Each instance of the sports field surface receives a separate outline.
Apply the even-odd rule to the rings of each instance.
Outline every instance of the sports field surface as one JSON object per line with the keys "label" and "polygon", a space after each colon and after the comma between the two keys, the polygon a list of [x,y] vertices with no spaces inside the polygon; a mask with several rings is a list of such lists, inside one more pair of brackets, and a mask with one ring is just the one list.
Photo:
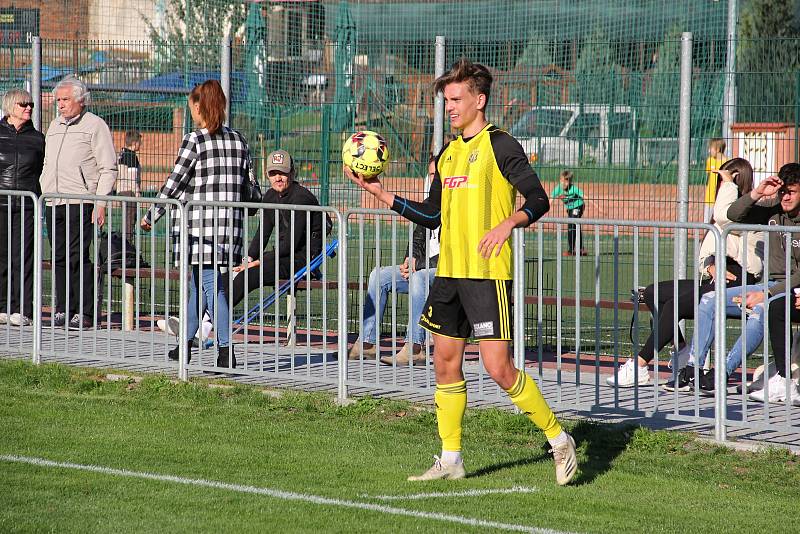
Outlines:
{"label": "sports field surface", "polygon": [[799,460],[786,451],[738,452],[696,441],[690,435],[577,421],[566,423],[578,443],[581,466],[572,487],[556,487],[553,466],[545,441],[524,416],[493,409],[468,410],[464,428],[467,480],[408,483],[405,476],[427,470],[438,447],[432,410],[403,402],[367,398],[339,407],[331,395],[273,391],[205,380],[179,384],[160,374],[118,379],[104,371],[52,364],[36,367],[22,361],[0,361],[0,532],[478,532],[495,531],[558,532],[788,532],[795,517],[800,479]]}

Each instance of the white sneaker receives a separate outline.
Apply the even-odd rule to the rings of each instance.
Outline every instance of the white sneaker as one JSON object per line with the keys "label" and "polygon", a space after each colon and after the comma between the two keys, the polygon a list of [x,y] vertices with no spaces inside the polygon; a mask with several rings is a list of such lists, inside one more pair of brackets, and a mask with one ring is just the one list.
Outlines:
{"label": "white sneaker", "polygon": [[11,325],[18,326],[30,326],[32,323],[31,319],[26,316],[19,313],[14,313],[9,316],[8,320]]}
{"label": "white sneaker", "polygon": [[166,320],[167,332],[173,335],[178,336],[180,331],[180,327],[179,318],[172,316],[168,316]]}
{"label": "white sneaker", "polygon": [[641,367],[638,368],[638,376],[634,377],[634,367],[635,363],[633,358],[629,358],[618,370],[617,378],[616,382],[613,375],[606,379],[606,383],[612,387],[616,385],[620,387],[633,387],[636,383],[635,379],[638,379],[638,385],[644,385],[650,383],[650,375],[647,366]]}
{"label": "white sneaker", "polygon": [[[179,318],[172,316],[168,316],[166,320],[158,320],[157,325],[159,329],[177,337],[180,329]],[[204,314],[203,319],[200,326],[200,330],[195,337],[202,335],[202,340],[205,341],[209,338],[213,326],[206,314]]]}
{"label": "white sneaker", "polygon": [[417,476],[410,476],[406,479],[409,481],[422,481],[442,479],[447,479],[452,480],[465,478],[466,474],[463,462],[454,464],[448,464],[442,463],[441,459],[437,456],[434,456],[435,462],[433,466],[421,475]]}
{"label": "white sneaker", "polygon": [[7,324],[8,322],[8,314],[6,313],[0,313],[0,324]]}
{"label": "white sneaker", "polygon": [[170,330],[167,321],[168,320],[160,319],[156,322],[158,328],[162,331],[165,332],[170,335],[174,335],[177,336],[177,333]]}
{"label": "white sneaker", "polygon": [[[750,393],[748,397],[752,400],[759,402],[765,402],[766,391],[769,390],[768,402],[773,403],[783,403],[786,399],[786,383],[787,379],[777,374],[769,378],[766,388]],[[793,404],[796,402],[800,405],[800,392],[797,387],[797,381],[789,379],[790,380],[789,387],[789,402]]]}

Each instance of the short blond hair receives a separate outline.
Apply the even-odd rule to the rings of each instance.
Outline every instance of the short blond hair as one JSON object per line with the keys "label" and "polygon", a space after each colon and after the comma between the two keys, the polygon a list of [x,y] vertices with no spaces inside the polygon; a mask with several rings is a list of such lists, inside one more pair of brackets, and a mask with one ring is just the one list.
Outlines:
{"label": "short blond hair", "polygon": [[571,182],[574,180],[574,173],[570,170],[562,170],[559,175],[559,179],[565,179]]}
{"label": "short blond hair", "polygon": [[10,116],[14,105],[21,102],[28,102],[32,101],[32,97],[30,93],[23,89],[14,88],[7,91],[3,97],[2,104],[3,116],[6,117]]}
{"label": "short blond hair", "polygon": [[708,144],[709,148],[713,148],[719,153],[724,153],[726,148],[726,143],[724,139],[716,137],[710,139]]}

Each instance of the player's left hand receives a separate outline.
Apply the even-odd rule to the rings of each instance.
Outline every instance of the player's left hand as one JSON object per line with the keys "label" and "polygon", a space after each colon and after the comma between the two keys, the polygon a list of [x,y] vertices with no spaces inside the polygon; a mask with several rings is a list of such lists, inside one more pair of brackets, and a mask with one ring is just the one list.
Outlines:
{"label": "player's left hand", "polygon": [[478,247],[478,251],[484,259],[489,259],[494,251],[496,256],[499,256],[503,245],[509,238],[513,230],[513,226],[511,226],[505,222],[502,222],[485,234],[479,243]]}

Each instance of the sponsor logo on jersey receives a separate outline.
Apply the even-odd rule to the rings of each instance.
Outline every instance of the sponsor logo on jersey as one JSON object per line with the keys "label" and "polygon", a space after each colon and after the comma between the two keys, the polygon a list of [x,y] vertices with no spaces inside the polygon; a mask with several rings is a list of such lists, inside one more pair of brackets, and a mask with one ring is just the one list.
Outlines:
{"label": "sponsor logo on jersey", "polygon": [[450,176],[446,177],[443,181],[443,185],[445,188],[452,189],[458,188],[466,185],[468,180],[468,176],[463,175],[461,176]]}

